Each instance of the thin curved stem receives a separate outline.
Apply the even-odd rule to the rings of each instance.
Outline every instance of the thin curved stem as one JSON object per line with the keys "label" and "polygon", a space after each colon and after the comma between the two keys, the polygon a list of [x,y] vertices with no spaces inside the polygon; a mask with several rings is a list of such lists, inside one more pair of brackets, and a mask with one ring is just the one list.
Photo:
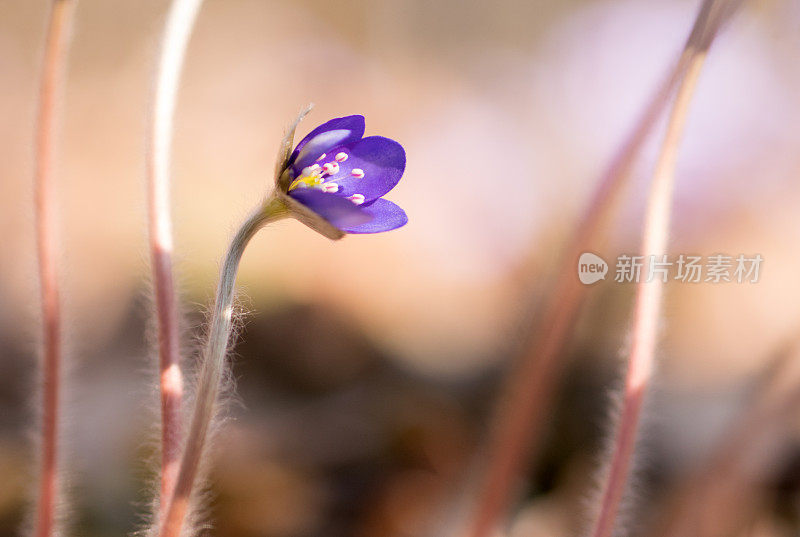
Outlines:
{"label": "thin curved stem", "polygon": [[[611,537],[630,468],[636,440],[644,396],[653,374],[659,320],[663,291],[663,280],[657,277],[650,281],[643,280],[638,283],[632,330],[632,340],[623,398],[623,404],[608,474],[605,481],[600,511],[591,534],[594,537]],[[666,254],[669,229],[673,187],[679,145],[688,115],[689,107],[706,55],[706,51],[699,51],[692,58],[686,75],[679,88],[669,121],[654,175],[648,202],[641,253],[652,264],[654,257]]]}
{"label": "thin curved stem", "polygon": [[149,120],[149,133],[147,141],[147,199],[149,218],[149,238],[157,322],[161,407],[161,510],[171,494],[177,476],[183,432],[182,415],[183,379],[181,368],[178,302],[174,279],[172,258],[173,246],[170,201],[170,162],[174,113],[179,82],[185,53],[194,23],[202,0],[175,0],[171,5],[164,31]]}
{"label": "thin curved stem", "polygon": [[186,518],[211,424],[214,418],[225,367],[227,350],[230,342],[233,325],[233,309],[235,294],[235,283],[239,265],[245,247],[258,230],[268,223],[289,216],[286,207],[282,200],[274,198],[259,207],[242,225],[233,238],[223,263],[211,318],[208,339],[204,350],[193,413],[175,487],[161,522],[159,536],[164,537],[179,537]]}
{"label": "thin curved stem", "polygon": [[657,121],[685,67],[683,58],[673,66],[651,102],[628,138],[605,172],[566,253],[552,291],[530,336],[532,342],[508,379],[508,384],[495,413],[484,473],[478,500],[465,535],[472,537],[485,537],[491,533],[498,520],[508,508],[515,480],[523,469],[526,454],[532,444],[537,444],[555,387],[560,379],[563,366],[559,359],[570,331],[588,290],[576,280],[573,269],[581,253],[591,249],[616,205],[616,200],[624,188],[635,160]]}
{"label": "thin curved stem", "polygon": [[707,48],[722,26],[732,15],[742,0],[705,0],[699,11],[680,57],[670,69],[632,130],[600,178],[597,187],[560,263],[556,278],[540,316],[531,331],[529,342],[517,365],[511,372],[492,419],[492,428],[485,458],[487,462],[480,478],[477,500],[468,515],[467,527],[464,533],[467,537],[487,537],[494,529],[512,501],[515,482],[523,471],[532,446],[537,447],[554,392],[563,373],[564,363],[560,358],[575,320],[589,290],[576,279],[574,269],[582,253],[593,249],[604,236],[607,222],[614,213],[616,203],[627,184],[633,165],[667,105],[670,97],[685,74],[694,51]]}
{"label": "thin curved stem", "polygon": [[57,261],[57,238],[55,217],[54,178],[56,111],[58,96],[63,88],[63,71],[69,42],[68,31],[72,21],[75,4],[74,0],[55,0],[51,7],[39,97],[36,135],[35,206],[35,217],[39,278],[41,289],[41,307],[43,338],[41,371],[42,383],[41,449],[38,501],[34,533],[36,537],[49,537],[54,534],[58,491],[58,445],[62,355],[60,298]]}
{"label": "thin curved stem", "polygon": [[654,127],[685,68],[685,61],[683,56],[672,67],[627,139],[604,173],[564,256],[555,282],[538,321],[531,332],[529,345],[509,377],[505,392],[495,413],[484,473],[478,499],[466,532],[469,537],[487,537],[508,508],[515,481],[522,471],[530,446],[537,445],[554,390],[559,382],[563,368],[559,360],[572,326],[588,291],[575,277],[573,268],[582,252],[588,251],[601,238],[605,223],[613,213],[617,200],[625,187],[635,160]]}
{"label": "thin curved stem", "polygon": [[773,451],[763,447],[781,443],[791,427],[787,425],[794,417],[800,404],[800,384],[793,364],[798,358],[798,341],[794,340],[779,352],[754,387],[742,413],[729,426],[716,443],[709,455],[686,476],[673,493],[650,534],[654,537],[678,537],[733,534],[735,528],[742,526],[742,516],[748,513],[739,503],[758,487],[753,477],[763,472]]}

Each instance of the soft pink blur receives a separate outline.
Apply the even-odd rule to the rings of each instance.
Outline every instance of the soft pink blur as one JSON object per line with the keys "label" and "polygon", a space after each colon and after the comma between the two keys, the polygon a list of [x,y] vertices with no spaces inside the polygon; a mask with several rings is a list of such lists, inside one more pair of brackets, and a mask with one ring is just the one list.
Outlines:
{"label": "soft pink blur", "polygon": [[[361,113],[367,117],[367,131],[401,141],[409,156],[405,177],[388,197],[406,209],[411,222],[400,231],[331,243],[293,221],[275,225],[260,234],[245,255],[240,276],[248,308],[258,316],[299,304],[331,309],[408,375],[438,382],[478,382],[506,358],[524,329],[525,299],[543,283],[601,168],[681,44],[696,12],[696,1],[432,2],[391,0],[207,1],[188,52],[176,119],[173,190],[178,275],[187,311],[200,311],[212,296],[220,257],[232,230],[271,185],[275,154],[284,128],[305,103],[316,103],[299,134],[334,116]],[[715,44],[702,77],[679,160],[671,252],[691,254],[761,254],[765,260],[758,284],[667,284],[660,381],[670,393],[719,393],[719,399],[664,419],[675,433],[664,444],[676,458],[696,455],[720,429],[731,398],[800,327],[800,198],[797,124],[800,120],[800,10],[779,2],[750,5]],[[145,341],[142,326],[129,324],[148,287],[144,169],[145,114],[158,32],[168,2],[82,1],[78,7],[62,120],[59,187],[63,244],[61,248],[70,353],[75,363],[76,422],[82,422],[75,450],[103,450],[84,439],[102,435],[121,450],[133,450],[130,426],[118,415],[137,415],[147,396],[148,353],[126,349],[127,341]],[[10,371],[7,361],[34,358],[4,350],[34,348],[35,290],[31,184],[34,99],[44,26],[45,1],[0,4],[0,148],[0,231],[0,371]],[[631,288],[610,280],[597,286],[573,347],[614,369],[626,340]],[[639,241],[644,184],[653,167],[654,143],[637,170],[637,180],[603,254],[634,253]],[[566,535],[568,516],[537,503],[525,507],[511,535]],[[323,501],[298,476],[269,464],[259,470],[311,504]],[[106,377],[90,370],[110,347],[129,358],[130,370],[114,369]],[[0,440],[19,447],[25,422],[0,429]],[[265,535],[303,535],[303,523],[286,514],[285,526]],[[583,473],[583,459],[571,466],[561,494],[580,495],[571,472]],[[101,396],[110,400],[88,420],[89,402]],[[246,425],[238,449],[251,449]]]}

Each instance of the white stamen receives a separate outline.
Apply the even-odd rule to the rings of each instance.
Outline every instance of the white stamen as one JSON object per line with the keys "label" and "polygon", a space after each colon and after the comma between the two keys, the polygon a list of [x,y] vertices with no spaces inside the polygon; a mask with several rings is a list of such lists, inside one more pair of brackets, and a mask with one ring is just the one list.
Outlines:
{"label": "white stamen", "polygon": [[365,197],[361,194],[354,194],[350,196],[347,199],[351,200],[354,204],[359,205],[363,204],[365,200]]}
{"label": "white stamen", "polygon": [[343,162],[347,160],[348,159],[348,155],[342,151],[335,156],[335,160],[338,162]]}
{"label": "white stamen", "polygon": [[324,152],[321,156],[316,159],[316,161],[320,161],[324,159],[326,156],[326,155]]}
{"label": "white stamen", "polygon": [[332,162],[330,163],[326,163],[323,167],[324,172],[333,175],[339,172],[339,166],[337,162]]}
{"label": "white stamen", "polygon": [[364,177],[365,173],[362,169],[358,168],[355,168],[351,170],[351,175],[356,178],[360,179]]}
{"label": "white stamen", "polygon": [[300,175],[307,176],[311,176],[318,172],[319,168],[321,167],[317,164],[313,164],[315,165],[304,167]]}
{"label": "white stamen", "polygon": [[339,188],[339,185],[335,183],[330,182],[328,183],[324,183],[321,188],[325,192],[334,193],[338,192]]}

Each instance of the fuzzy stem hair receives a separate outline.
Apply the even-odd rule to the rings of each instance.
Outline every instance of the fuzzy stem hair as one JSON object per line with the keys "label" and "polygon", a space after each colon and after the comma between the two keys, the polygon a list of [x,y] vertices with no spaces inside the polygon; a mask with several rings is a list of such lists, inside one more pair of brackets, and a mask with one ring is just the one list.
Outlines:
{"label": "fuzzy stem hair", "polygon": [[589,290],[574,277],[574,268],[581,253],[591,250],[605,235],[608,221],[613,215],[618,201],[628,182],[634,163],[650,136],[676,88],[688,69],[693,52],[700,44],[711,41],[732,12],[729,1],[727,9],[713,9],[721,1],[705,0],[694,22],[693,28],[677,61],[671,66],[637,122],[599,179],[597,187],[558,266],[557,276],[538,320],[531,330],[530,342],[509,375],[493,417],[485,459],[488,463],[479,476],[477,498],[468,515],[467,526],[463,534],[469,537],[487,537],[507,510],[513,496],[513,489],[531,449],[537,447],[555,388],[559,383],[564,367],[563,360],[559,360],[575,320]]}
{"label": "fuzzy stem hair", "polygon": [[160,504],[161,509],[172,493],[178,471],[183,431],[182,415],[183,377],[181,367],[179,310],[173,270],[173,238],[170,202],[170,171],[173,124],[176,100],[185,53],[202,0],[175,0],[171,5],[165,24],[148,121],[149,125],[146,151],[147,201],[149,221],[149,242],[155,301],[159,363],[159,382],[161,405],[161,467]]}
{"label": "fuzzy stem hair", "polygon": [[226,357],[233,329],[233,313],[237,272],[245,248],[257,231],[268,223],[289,216],[285,203],[276,196],[260,205],[242,225],[236,233],[230,244],[222,266],[219,283],[211,316],[207,342],[204,349],[191,422],[185,445],[175,486],[167,507],[161,519],[159,533],[160,537],[179,537],[183,530],[208,438],[211,425],[216,413],[217,402],[225,372]]}
{"label": "fuzzy stem hair", "polygon": [[790,423],[800,405],[800,382],[795,365],[799,357],[800,341],[795,339],[788,346],[781,349],[757,380],[742,411],[721,436],[709,453],[676,487],[656,521],[655,528],[651,533],[654,537],[677,537],[733,534],[744,522],[749,510],[744,505],[759,486],[755,477],[761,474],[772,459],[772,450],[763,448],[784,443],[791,428]]}
{"label": "fuzzy stem hair", "polygon": [[[608,471],[604,481],[600,510],[591,532],[591,537],[611,537],[616,521],[632,461],[644,398],[653,374],[655,362],[655,350],[658,337],[659,318],[663,294],[663,280],[657,277],[650,281],[644,277],[637,285],[632,330],[632,337],[621,410]],[[654,256],[666,255],[677,157],[691,102],[706,55],[706,49],[701,49],[692,54],[688,70],[679,87],[669,119],[666,133],[655,169],[647,205],[641,252],[647,262],[644,268],[653,262]]]}
{"label": "fuzzy stem hair", "polygon": [[42,336],[41,363],[41,422],[39,483],[34,528],[34,537],[50,537],[56,533],[56,511],[59,500],[59,435],[61,384],[63,351],[62,346],[62,324],[57,256],[58,248],[54,185],[55,165],[56,111],[59,95],[63,89],[63,77],[75,4],[75,0],[54,0],[50,9],[39,94],[36,133],[34,190],[36,235],[41,304]]}

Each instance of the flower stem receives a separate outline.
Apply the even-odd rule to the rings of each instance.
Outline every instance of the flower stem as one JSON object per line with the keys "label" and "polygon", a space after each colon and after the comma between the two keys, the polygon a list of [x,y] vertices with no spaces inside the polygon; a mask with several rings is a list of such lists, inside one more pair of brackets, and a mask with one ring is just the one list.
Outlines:
{"label": "flower stem", "polygon": [[[608,474],[605,480],[600,511],[591,534],[594,537],[611,537],[621,501],[623,496],[634,449],[644,396],[653,374],[660,312],[664,281],[658,277],[649,282],[644,279],[637,284],[637,289],[632,331],[632,341],[624,390],[622,408]],[[703,49],[693,54],[687,73],[680,86],[670,116],[665,137],[656,166],[648,201],[641,253],[644,257],[666,254],[674,178],[680,139],[684,131],[690,103],[707,53]]]}
{"label": "flower stem", "polygon": [[177,475],[183,431],[182,416],[183,376],[181,371],[179,318],[173,271],[172,253],[173,249],[170,201],[170,160],[174,113],[181,69],[190,35],[202,0],[175,0],[171,5],[164,30],[151,110],[147,143],[147,198],[149,218],[149,238],[157,322],[161,407],[161,510],[172,492]]}
{"label": "flower stem", "polygon": [[271,222],[289,216],[284,201],[278,198],[272,198],[259,207],[241,226],[232,240],[223,263],[211,318],[208,338],[204,351],[191,422],[174,490],[160,523],[159,537],[179,537],[186,517],[211,424],[215,414],[225,368],[225,361],[233,326],[233,304],[235,296],[235,282],[241,257],[247,244],[260,228]]}
{"label": "flower stem", "polygon": [[36,537],[49,537],[55,533],[58,486],[58,444],[62,357],[60,297],[58,277],[54,190],[54,170],[56,111],[57,100],[63,85],[62,77],[68,45],[68,31],[72,21],[75,4],[74,0],[55,0],[51,5],[39,97],[36,136],[36,165],[34,182],[35,196],[35,219],[39,277],[41,289],[41,307],[43,338],[41,374],[42,391],[41,442],[39,488],[34,533]]}
{"label": "flower stem", "polygon": [[542,310],[541,316],[532,329],[528,345],[509,376],[494,414],[486,458],[487,464],[480,477],[477,501],[469,514],[468,525],[464,534],[470,537],[487,537],[506,511],[512,498],[512,490],[532,447],[538,443],[554,391],[563,373],[564,363],[559,360],[574,322],[588,291],[587,287],[579,283],[574,272],[581,254],[592,249],[603,238],[607,222],[614,213],[616,203],[625,187],[633,165],[654,128],[676,87],[685,74],[694,50],[707,47],[741,1],[705,0],[695,19],[694,24],[680,57],[670,69],[632,130],[600,178],[598,185],[558,267],[554,284]]}
{"label": "flower stem", "polygon": [[606,221],[611,217],[618,198],[626,185],[635,160],[654,127],[685,68],[684,56],[672,67],[627,139],[613,159],[603,175],[560,263],[552,293],[548,296],[539,320],[531,330],[530,343],[510,375],[493,418],[491,435],[486,456],[487,466],[483,471],[478,498],[466,532],[469,537],[485,537],[490,534],[498,520],[508,508],[515,480],[523,469],[524,461],[531,446],[537,445],[554,390],[558,384],[564,367],[559,360],[568,336],[588,290],[574,277],[574,268],[581,253],[589,250],[601,237]]}
{"label": "flower stem", "polygon": [[785,442],[791,428],[788,424],[793,418],[800,403],[800,384],[796,369],[800,341],[796,340],[782,349],[762,374],[745,405],[744,411],[729,426],[706,457],[680,483],[655,525],[655,530],[649,534],[655,537],[671,537],[734,534],[736,528],[742,525],[741,516],[748,512],[739,502],[747,501],[757,486],[756,482],[773,458],[774,446]]}

